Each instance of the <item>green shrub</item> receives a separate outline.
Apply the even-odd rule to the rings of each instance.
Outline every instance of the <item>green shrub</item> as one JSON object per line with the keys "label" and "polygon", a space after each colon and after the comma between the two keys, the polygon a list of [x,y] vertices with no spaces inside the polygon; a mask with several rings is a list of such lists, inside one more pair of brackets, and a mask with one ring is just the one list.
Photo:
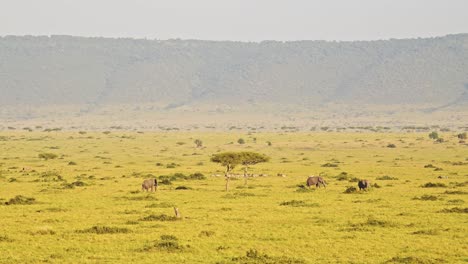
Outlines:
{"label": "green shrub", "polygon": [[468,208],[464,208],[455,207],[448,209],[444,209],[439,212],[443,213],[468,213]]}
{"label": "green shrub", "polygon": [[424,184],[420,187],[425,188],[432,188],[447,187],[444,183],[435,183],[429,182]]}
{"label": "green shrub", "polygon": [[357,192],[357,188],[353,186],[349,186],[351,187],[347,187],[345,191],[343,192],[345,193],[349,193],[347,194],[351,193],[355,193]]}
{"label": "green shrub", "polygon": [[41,153],[37,155],[39,156],[38,157],[45,160],[54,159],[58,157],[59,156],[53,153]]}
{"label": "green shrub", "polygon": [[389,176],[387,175],[384,176],[378,177],[377,176],[376,180],[398,180],[398,178]]}
{"label": "green shrub", "polygon": [[13,198],[12,198],[8,201],[4,203],[7,205],[28,205],[36,203],[36,199],[31,197],[27,197],[20,195],[18,195]]}
{"label": "green shrub", "polygon": [[438,139],[439,137],[437,132],[434,131],[432,132],[428,135],[430,139]]}
{"label": "green shrub", "polygon": [[125,228],[114,227],[102,226],[93,226],[93,227],[86,229],[77,231],[80,233],[87,233],[104,234],[108,234],[125,233],[129,233],[130,231],[129,229]]}
{"label": "green shrub", "polygon": [[163,214],[157,215],[151,214],[153,215],[149,215],[140,219],[140,221],[175,221],[180,219],[174,216],[170,216]]}

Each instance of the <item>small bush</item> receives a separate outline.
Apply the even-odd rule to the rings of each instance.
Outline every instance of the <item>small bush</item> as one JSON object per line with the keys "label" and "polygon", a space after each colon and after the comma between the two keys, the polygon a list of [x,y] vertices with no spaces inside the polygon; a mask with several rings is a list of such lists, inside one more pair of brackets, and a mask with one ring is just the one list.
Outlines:
{"label": "small bush", "polygon": [[320,205],[316,203],[310,204],[306,203],[305,201],[295,200],[290,200],[292,201],[287,201],[280,203],[280,206],[284,206],[301,207],[316,207]]}
{"label": "small bush", "polygon": [[239,138],[237,142],[239,143],[237,144],[245,144],[245,140],[243,138]]}
{"label": "small bush", "polygon": [[157,204],[155,203],[145,206],[145,208],[170,208],[174,207],[174,204],[163,202],[161,203],[157,203]]}
{"label": "small bush", "polygon": [[345,193],[349,193],[347,194],[351,193],[355,193],[357,192],[357,188],[353,186],[349,186],[351,187],[347,187],[347,189],[343,192]]}
{"label": "small bush", "polygon": [[102,226],[93,226],[93,227],[86,229],[77,231],[79,232],[77,233],[87,233],[104,234],[108,234],[125,233],[129,233],[130,231],[129,229],[125,228],[114,227]]}
{"label": "small bush", "polygon": [[18,195],[13,198],[12,198],[8,201],[4,203],[7,205],[28,205],[36,203],[36,199],[31,197],[27,197],[20,195]]}
{"label": "small bush", "polygon": [[425,168],[437,168],[431,164],[428,164],[423,167]]}
{"label": "small bush", "polygon": [[424,259],[417,257],[410,256],[408,257],[402,257],[397,256],[383,263],[389,263],[396,264],[394,263],[413,264],[431,264],[442,263],[447,262],[442,259]]}
{"label": "small bush", "polygon": [[66,183],[62,186],[66,189],[72,189],[76,187],[82,187],[88,185],[84,182],[80,181],[76,181],[71,183]]}
{"label": "small bush", "polygon": [[412,199],[417,200],[431,201],[435,201],[439,199],[435,196],[431,195],[424,195],[420,197],[415,197]]}
{"label": "small bush", "polygon": [[455,207],[448,209],[444,209],[438,212],[445,213],[468,213],[468,208],[464,208]]}
{"label": "small bush", "polygon": [[201,173],[197,173],[199,172],[192,174],[188,177],[188,179],[193,180],[205,180],[206,178],[206,176]]}
{"label": "small bush", "polygon": [[41,153],[37,155],[39,156],[38,157],[45,160],[54,159],[58,157],[59,156],[53,153]]}
{"label": "small bush", "polygon": [[181,165],[172,162],[172,163],[167,164],[166,167],[167,168],[175,168]]}
{"label": "small bush", "polygon": [[245,256],[239,257],[235,257],[230,260],[233,262],[227,262],[230,263],[236,263],[255,264],[271,264],[278,263],[297,264],[301,264],[306,263],[304,260],[290,257],[286,256],[270,256],[266,254],[262,254],[260,253],[255,249],[251,249],[247,251]]}
{"label": "small bush", "polygon": [[454,195],[461,195],[468,194],[468,192],[456,190],[457,191],[445,191],[445,194]]}
{"label": "small bush", "polygon": [[191,190],[192,188],[184,186],[178,186],[174,189],[177,190]]}
{"label": "small bush", "polygon": [[326,164],[322,164],[321,167],[338,167],[338,165],[333,163],[324,163]]}
{"label": "small bush", "polygon": [[201,231],[199,235],[199,237],[210,237],[216,234],[215,233],[214,231]]}
{"label": "small bush", "polygon": [[13,242],[13,240],[7,236],[5,235],[0,235],[0,242]]}
{"label": "small bush", "polygon": [[412,234],[417,235],[437,235],[440,233],[436,230],[419,230],[414,232],[410,233]]}
{"label": "small bush", "polygon": [[342,172],[337,176],[337,180],[339,181],[343,181],[348,180],[348,173],[346,172]]}
{"label": "small bush", "polygon": [[384,176],[378,177],[377,176],[376,180],[398,180],[398,178],[389,176],[387,175]]}
{"label": "small bush", "polygon": [[429,182],[424,184],[420,187],[425,188],[439,188],[448,187],[443,183],[435,183]]}
{"label": "small bush", "polygon": [[304,185],[298,185],[296,191],[297,192],[302,193],[306,193],[313,192],[317,189],[313,188],[310,188]]}
{"label": "small bush", "polygon": [[71,161],[67,164],[70,165],[77,165],[77,163],[72,161]]}
{"label": "small bush", "polygon": [[151,245],[144,247],[143,251],[155,251],[153,250],[159,251],[164,250],[162,251],[172,252],[176,252],[184,250],[185,247],[179,244],[177,237],[176,237],[172,235],[161,235],[160,240],[155,242]]}
{"label": "small bush", "polygon": [[388,143],[387,148],[396,148],[396,145],[394,144],[389,144]]}
{"label": "small bush", "polygon": [[176,221],[180,219],[173,216],[169,216],[164,214],[156,215],[152,215],[154,214],[147,216],[140,219],[140,221]]}
{"label": "small bush", "polygon": [[381,188],[381,186],[376,183],[375,182],[372,186],[375,188]]}
{"label": "small bush", "polygon": [[432,132],[428,135],[430,139],[438,139],[439,137],[437,132],[434,131]]}

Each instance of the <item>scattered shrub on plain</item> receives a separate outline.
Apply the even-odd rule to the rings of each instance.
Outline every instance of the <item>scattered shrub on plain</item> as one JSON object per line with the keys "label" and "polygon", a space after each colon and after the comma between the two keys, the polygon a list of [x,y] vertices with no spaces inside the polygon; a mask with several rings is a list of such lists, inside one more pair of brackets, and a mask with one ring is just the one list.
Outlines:
{"label": "scattered shrub on plain", "polygon": [[215,235],[215,232],[213,231],[208,231],[204,230],[200,232],[199,237],[210,237]]}
{"label": "scattered shrub on plain", "polygon": [[349,194],[350,193],[357,193],[358,191],[356,187],[352,186],[349,187],[348,186],[344,192],[345,193]]}
{"label": "scattered shrub on plain", "polygon": [[170,216],[165,214],[156,215],[152,214],[153,215],[149,215],[140,219],[140,221],[176,221],[180,219],[174,216]]}
{"label": "scattered shrub on plain", "polygon": [[429,182],[424,184],[420,187],[425,188],[439,188],[448,187],[443,183],[435,183]]}
{"label": "scattered shrub on plain", "polygon": [[418,200],[431,201],[435,201],[439,199],[436,196],[432,195],[424,195],[420,197],[414,197],[413,200]]}
{"label": "scattered shrub on plain", "polygon": [[278,264],[282,263],[289,264],[301,264],[306,263],[303,259],[294,258],[286,256],[270,256],[266,254],[259,253],[256,249],[251,249],[247,251],[245,256],[239,257],[234,257],[230,259],[232,260],[225,262],[220,262],[223,263],[233,263],[256,264]]}
{"label": "scattered shrub on plain", "polygon": [[464,208],[454,207],[453,208],[447,209],[447,208],[440,211],[438,212],[445,213],[468,213],[468,208]]}
{"label": "scattered shrub on plain", "polygon": [[177,237],[176,237],[172,235],[161,235],[160,240],[155,242],[152,244],[144,247],[143,250],[146,251],[158,251],[175,252],[179,252],[185,250],[185,246],[179,244]]}
{"label": "scattered shrub on plain", "polygon": [[177,190],[191,190],[192,188],[191,187],[183,186],[178,186],[174,189]]}
{"label": "scattered shrub on plain", "polygon": [[34,204],[36,203],[36,199],[31,197],[27,197],[20,195],[18,195],[13,198],[12,198],[8,201],[4,203],[7,205],[27,205]]}
{"label": "scattered shrub on plain", "polygon": [[106,226],[94,226],[92,227],[87,229],[76,231],[79,233],[86,233],[105,234],[111,234],[124,233],[128,233],[131,231],[127,228],[112,227]]}
{"label": "scattered shrub on plain", "polygon": [[398,178],[386,175],[383,176],[375,178],[377,179],[375,180],[398,180]]}
{"label": "scattered shrub on plain", "polygon": [[41,153],[37,155],[39,156],[38,157],[41,159],[47,160],[52,159],[54,159],[58,157],[59,156],[53,153]]}

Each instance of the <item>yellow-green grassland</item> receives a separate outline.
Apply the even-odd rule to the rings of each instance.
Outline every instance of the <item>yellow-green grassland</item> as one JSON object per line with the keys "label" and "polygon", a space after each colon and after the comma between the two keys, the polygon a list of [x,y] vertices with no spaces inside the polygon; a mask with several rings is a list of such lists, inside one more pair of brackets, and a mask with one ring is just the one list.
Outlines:
{"label": "yellow-green grassland", "polygon": [[[396,132],[380,133],[296,132],[292,133],[202,132],[82,132],[52,131],[48,132],[2,131],[0,138],[0,263],[311,263],[463,263],[468,261],[468,186],[468,146],[452,132],[442,133],[440,142],[430,139],[427,133],[410,133]],[[224,166],[210,162],[211,155],[227,151],[251,151],[269,155],[269,162],[250,166],[249,171],[252,175],[245,185],[243,177],[231,179],[229,192],[225,191]],[[322,175],[328,184],[326,188],[304,187],[308,175]],[[143,192],[140,187],[144,179],[158,177],[160,185],[156,192]],[[353,191],[358,179],[369,179],[373,186],[367,191]],[[242,167],[237,166],[232,173],[243,174]],[[174,207],[178,208],[181,217],[175,218]],[[196,138],[202,141],[202,147],[195,146]],[[237,143],[240,138],[244,139],[244,144]]]}

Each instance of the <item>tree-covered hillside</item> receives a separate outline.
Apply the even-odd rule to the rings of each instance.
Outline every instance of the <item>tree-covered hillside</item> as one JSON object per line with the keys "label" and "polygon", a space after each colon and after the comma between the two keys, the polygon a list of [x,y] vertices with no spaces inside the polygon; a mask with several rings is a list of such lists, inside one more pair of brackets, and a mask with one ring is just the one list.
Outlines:
{"label": "tree-covered hillside", "polygon": [[9,36],[0,38],[0,104],[4,106],[23,105],[80,105],[135,104],[150,103],[169,108],[175,108],[185,105],[203,105],[218,103],[230,105],[276,103],[307,106],[322,103],[418,104],[435,107],[467,102],[468,66],[468,33],[437,38],[397,40],[342,42],[308,41],[286,42],[267,41],[259,43],[225,42],[186,40],[144,40],[72,37],[68,36],[36,37],[29,36],[21,37]]}

